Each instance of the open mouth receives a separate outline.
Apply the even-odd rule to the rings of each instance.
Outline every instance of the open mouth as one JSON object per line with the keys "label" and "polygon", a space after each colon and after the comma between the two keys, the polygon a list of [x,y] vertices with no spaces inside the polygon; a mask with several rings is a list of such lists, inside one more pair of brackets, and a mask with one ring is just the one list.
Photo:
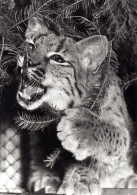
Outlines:
{"label": "open mouth", "polygon": [[24,81],[23,78],[19,87],[18,94],[17,92],[17,97],[19,101],[22,101],[27,104],[30,103],[34,102],[40,99],[43,95],[44,94],[46,93],[46,87],[42,86],[41,84],[34,80],[29,80],[29,78],[26,82],[26,78]]}

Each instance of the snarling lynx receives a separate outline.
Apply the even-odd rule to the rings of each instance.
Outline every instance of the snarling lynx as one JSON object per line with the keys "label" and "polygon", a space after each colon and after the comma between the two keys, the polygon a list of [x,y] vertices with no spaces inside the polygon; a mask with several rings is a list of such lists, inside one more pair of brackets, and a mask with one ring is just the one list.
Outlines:
{"label": "snarling lynx", "polygon": [[[25,49],[23,55],[19,56],[18,63],[22,70],[21,82],[17,94],[17,101],[24,109],[32,111],[39,108],[44,104],[46,104],[55,109],[64,110],[65,114],[61,119],[57,127],[57,137],[61,142],[63,148],[73,154],[76,160],[75,164],[71,164],[67,168],[58,192],[70,195],[99,195],[102,187],[128,187],[128,180],[134,173],[132,166],[130,164],[130,133],[132,128],[120,86],[120,82],[113,68],[113,53],[111,50],[111,45],[105,36],[96,35],[85,39],[75,43],[71,38],[65,37],[57,32],[53,32],[53,30],[48,28],[43,19],[35,17],[28,22],[28,27],[26,33]],[[44,184],[46,186],[46,179]]]}

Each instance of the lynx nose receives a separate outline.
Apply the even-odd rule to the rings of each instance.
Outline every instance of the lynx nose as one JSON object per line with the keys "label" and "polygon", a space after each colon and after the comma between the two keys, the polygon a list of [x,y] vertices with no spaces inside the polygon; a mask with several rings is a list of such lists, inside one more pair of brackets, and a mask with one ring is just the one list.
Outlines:
{"label": "lynx nose", "polygon": [[29,59],[27,63],[28,67],[35,67],[40,65],[42,63],[38,62],[35,62],[37,63],[31,62],[33,61]]}
{"label": "lynx nose", "polygon": [[32,61],[30,60],[28,60],[28,67],[32,66]]}

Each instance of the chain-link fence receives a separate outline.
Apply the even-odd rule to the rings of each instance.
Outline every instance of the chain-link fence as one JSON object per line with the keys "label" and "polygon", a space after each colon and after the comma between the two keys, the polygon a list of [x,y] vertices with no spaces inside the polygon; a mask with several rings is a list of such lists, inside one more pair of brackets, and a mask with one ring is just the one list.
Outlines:
{"label": "chain-link fence", "polygon": [[22,189],[20,188],[21,180],[21,164],[20,157],[21,159],[20,148],[20,137],[19,133],[17,129],[13,127],[11,127],[5,124],[2,124],[0,128],[0,192],[22,192]]}

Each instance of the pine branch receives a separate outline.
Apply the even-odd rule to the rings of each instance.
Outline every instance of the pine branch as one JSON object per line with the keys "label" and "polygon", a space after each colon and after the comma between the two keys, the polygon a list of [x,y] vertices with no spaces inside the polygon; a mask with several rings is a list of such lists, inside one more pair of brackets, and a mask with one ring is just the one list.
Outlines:
{"label": "pine branch", "polygon": [[85,34],[79,31],[76,30],[78,29],[76,29],[74,21],[71,20],[71,17],[67,18],[68,17],[64,17],[60,23],[59,22],[58,27],[61,33],[69,37],[73,37],[74,39],[76,38],[83,39],[81,38],[86,38]]}
{"label": "pine branch", "polygon": [[60,117],[55,116],[57,117],[51,116],[45,116],[33,115],[25,113],[26,114],[22,113],[24,114],[18,114],[18,116],[14,118],[16,124],[22,129],[26,129],[32,131],[36,131],[41,129],[42,130],[46,127],[51,123],[55,121],[61,117],[59,116]]}
{"label": "pine branch", "polygon": [[54,1],[52,0],[46,0],[44,1],[36,1],[32,2],[31,6],[25,8],[25,10],[21,10],[20,13],[20,15],[16,15],[16,22],[10,29],[10,30],[18,26],[22,23],[23,23],[31,18],[35,16],[43,16],[49,19],[50,21],[51,19],[52,18],[48,17],[51,13],[54,13],[50,11],[48,5]]}
{"label": "pine branch", "polygon": [[[79,26],[80,25],[84,26],[85,29],[86,27],[88,34],[88,36],[91,36],[91,32],[96,32],[97,34],[101,34],[100,29],[97,25],[96,21],[94,19],[91,21],[88,19],[82,16],[71,16],[69,17],[73,19],[74,18],[78,19]],[[84,36],[83,37],[84,39]]]}
{"label": "pine branch", "polygon": [[125,76],[125,79],[124,77],[122,84],[123,82],[123,89],[126,90],[127,90],[127,87],[128,89],[131,85],[136,84],[137,86],[137,73],[133,73],[130,75]]}
{"label": "pine branch", "polygon": [[[71,23],[68,24],[67,22],[66,25],[64,21],[66,17],[67,18],[68,18],[73,15],[71,14],[74,13],[78,10],[79,6],[80,8],[80,2],[81,4],[82,0],[76,0],[76,2],[72,3],[64,8],[57,16],[56,19],[57,24],[60,26],[62,26],[62,24],[65,24],[65,26],[69,26]],[[73,32],[73,30],[75,28],[71,28]],[[73,25],[73,21],[71,21],[72,23]]]}
{"label": "pine branch", "polygon": [[80,5],[79,4],[83,1],[81,0],[77,0],[77,1],[67,6],[62,10],[60,14],[59,13],[56,19],[57,23],[58,22],[62,20],[62,18],[71,16],[71,14],[77,11]]}
{"label": "pine branch", "polygon": [[52,154],[49,154],[51,155],[47,157],[46,160],[42,161],[45,163],[46,167],[48,167],[53,168],[53,167],[56,162],[60,157],[59,156],[61,153],[61,148],[57,148]]}
{"label": "pine branch", "polygon": [[5,71],[1,69],[0,70],[0,90],[2,90],[5,86],[10,84],[13,80],[13,78]]}
{"label": "pine branch", "polygon": [[5,41],[3,36],[2,38],[2,43],[0,56],[0,66],[2,62],[2,59],[4,47]]}
{"label": "pine branch", "polygon": [[6,70],[2,68],[3,66],[3,61],[2,63],[3,58],[2,60],[5,45],[5,40],[3,36],[2,39],[1,51],[0,56],[0,89],[1,91],[4,87],[4,86],[9,84],[10,82],[11,84],[12,79],[10,75],[6,73],[8,72],[4,71]]}

